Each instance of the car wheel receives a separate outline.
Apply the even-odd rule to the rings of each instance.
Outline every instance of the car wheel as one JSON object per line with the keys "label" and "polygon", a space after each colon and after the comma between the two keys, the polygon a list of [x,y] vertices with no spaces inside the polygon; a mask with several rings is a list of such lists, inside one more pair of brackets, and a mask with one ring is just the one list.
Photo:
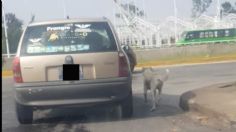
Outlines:
{"label": "car wheel", "polygon": [[17,118],[19,122],[19,123],[24,124],[31,124],[33,120],[33,111],[32,107],[20,105],[21,104],[16,103],[16,110]]}
{"label": "car wheel", "polygon": [[121,107],[122,118],[128,118],[132,117],[133,113],[133,104],[132,93],[122,102]]}

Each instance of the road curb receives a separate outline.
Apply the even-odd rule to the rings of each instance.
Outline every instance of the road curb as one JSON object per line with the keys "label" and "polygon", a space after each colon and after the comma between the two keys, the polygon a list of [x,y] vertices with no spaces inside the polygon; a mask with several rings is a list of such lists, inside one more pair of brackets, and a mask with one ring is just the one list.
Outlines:
{"label": "road curb", "polygon": [[[141,67],[149,67],[158,68],[173,67],[188,66],[196,65],[211,64],[227,63],[236,62],[236,60],[231,60],[229,61],[215,61],[211,62],[197,63],[187,63],[179,64],[163,65],[158,65],[152,66],[154,65],[139,66],[135,67],[134,71],[137,72],[143,68]],[[3,70],[2,73],[2,77],[8,77],[13,76],[13,74],[12,70]]]}
{"label": "road curb", "polygon": [[189,66],[198,65],[211,64],[215,64],[228,63],[232,63],[236,62],[236,60],[231,60],[227,61],[215,61],[209,62],[195,63],[187,63],[177,64],[163,65],[154,65],[156,66],[152,65],[140,66],[136,66],[134,70],[134,71],[138,71],[142,69],[144,67],[148,67],[159,68],[174,67]]}
{"label": "road curb", "polygon": [[185,93],[183,93],[180,97],[179,106],[185,111],[189,111],[190,109],[191,103],[193,103],[194,97],[197,95],[193,93],[195,92],[189,91]]}
{"label": "road curb", "polygon": [[185,111],[200,113],[209,117],[212,118],[216,119],[220,121],[225,124],[230,124],[234,121],[232,121],[225,115],[219,112],[217,112],[212,109],[208,108],[203,105],[198,103],[195,98],[197,97],[197,93],[196,95],[195,90],[191,90],[193,91],[190,91],[183,93],[180,97],[179,105],[181,109],[182,108]]}
{"label": "road curb", "polygon": [[141,66],[136,66],[137,69],[144,67],[157,67],[158,69],[158,67],[162,68],[167,67],[171,67],[186,66],[196,65],[209,64],[214,64],[225,63],[236,62],[235,58],[234,60],[220,61],[215,61],[201,62],[195,62],[197,63],[193,62],[195,63],[190,62],[188,63],[189,62],[184,63],[180,63],[170,64],[156,65],[151,65],[153,64]]}

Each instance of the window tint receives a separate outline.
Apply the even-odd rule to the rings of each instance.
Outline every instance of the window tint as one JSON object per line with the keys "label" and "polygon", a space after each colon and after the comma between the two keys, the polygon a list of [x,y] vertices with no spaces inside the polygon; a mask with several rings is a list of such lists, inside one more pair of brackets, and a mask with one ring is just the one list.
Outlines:
{"label": "window tint", "polygon": [[218,37],[218,31],[215,31],[214,34],[215,37]]}
{"label": "window tint", "polygon": [[186,36],[186,40],[190,40],[194,38],[193,33],[188,33]]}
{"label": "window tint", "polygon": [[200,32],[200,38],[204,38],[204,32]]}
{"label": "window tint", "polygon": [[73,53],[78,53],[99,52],[114,51],[117,49],[114,38],[110,29],[107,23],[103,22],[97,22],[95,23],[75,23],[59,24],[55,24],[29,27],[26,31],[25,35],[24,35],[21,55],[38,55],[51,54],[55,54],[62,53],[60,54]]}
{"label": "window tint", "polygon": [[205,38],[208,38],[209,37],[209,33],[207,32],[205,32]]}
{"label": "window tint", "polygon": [[190,40],[199,38],[199,32],[189,32],[188,34],[187,32],[186,39],[186,40]]}
{"label": "window tint", "polygon": [[209,37],[212,38],[214,37],[214,34],[211,30],[209,33]]}
{"label": "window tint", "polygon": [[225,37],[225,31],[223,30],[219,30],[218,33],[219,33],[218,36],[221,37]]}
{"label": "window tint", "polygon": [[229,30],[225,30],[225,37],[231,36],[230,35],[230,34]]}

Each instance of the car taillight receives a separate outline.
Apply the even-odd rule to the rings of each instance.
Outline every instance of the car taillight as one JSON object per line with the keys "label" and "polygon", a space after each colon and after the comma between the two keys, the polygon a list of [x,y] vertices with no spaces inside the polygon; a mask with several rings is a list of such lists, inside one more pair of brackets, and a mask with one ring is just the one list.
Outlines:
{"label": "car taillight", "polygon": [[127,77],[128,76],[129,70],[128,64],[125,56],[122,52],[119,52],[119,77]]}
{"label": "car taillight", "polygon": [[14,81],[17,83],[22,83],[23,81],[21,73],[20,62],[20,58],[19,57],[15,57],[13,61],[13,71]]}

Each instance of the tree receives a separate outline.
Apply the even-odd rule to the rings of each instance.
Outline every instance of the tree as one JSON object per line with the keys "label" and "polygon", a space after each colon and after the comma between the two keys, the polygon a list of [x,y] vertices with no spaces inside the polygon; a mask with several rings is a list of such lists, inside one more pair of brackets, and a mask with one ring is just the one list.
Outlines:
{"label": "tree", "polygon": [[192,13],[192,17],[194,18],[198,17],[204,13],[208,9],[212,2],[212,0],[192,0],[193,4]]}
{"label": "tree", "polygon": [[221,4],[223,14],[224,13],[225,14],[232,13],[236,13],[236,4],[235,2],[235,7],[229,2],[225,2]]}
{"label": "tree", "polygon": [[[16,18],[15,14],[11,13],[7,13],[5,17],[6,17],[7,30],[9,46],[10,53],[15,53],[17,49],[19,40],[20,40],[21,35],[23,30],[22,29],[23,22],[17,18]],[[4,31],[4,28],[2,25],[2,36],[3,34],[5,39]],[[4,43],[1,44],[4,44],[5,46],[5,40],[4,42]],[[3,40],[2,38],[2,42],[3,42]],[[3,45],[2,46],[3,48]]]}
{"label": "tree", "polygon": [[[128,3],[124,4],[121,4],[121,7],[126,11],[130,10],[129,11],[129,13],[133,15],[136,15],[142,17],[145,15],[143,10],[142,10],[133,3]],[[121,14],[117,13],[116,12],[116,17],[120,18],[121,16]]]}

